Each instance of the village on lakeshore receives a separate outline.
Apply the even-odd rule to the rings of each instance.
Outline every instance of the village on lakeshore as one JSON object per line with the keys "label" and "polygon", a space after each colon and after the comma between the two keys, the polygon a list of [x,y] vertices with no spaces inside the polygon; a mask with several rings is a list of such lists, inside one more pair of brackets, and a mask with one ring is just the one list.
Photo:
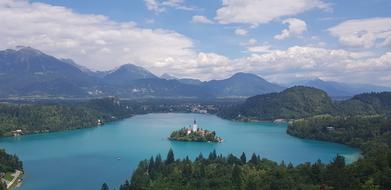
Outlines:
{"label": "village on lakeshore", "polygon": [[190,141],[199,142],[219,142],[217,143],[223,142],[224,139],[220,137],[216,136],[216,132],[215,131],[211,131],[204,129],[198,127],[197,122],[195,119],[192,125],[191,125],[187,128],[183,128],[179,130],[175,131],[173,131],[168,139],[171,140],[192,142]]}

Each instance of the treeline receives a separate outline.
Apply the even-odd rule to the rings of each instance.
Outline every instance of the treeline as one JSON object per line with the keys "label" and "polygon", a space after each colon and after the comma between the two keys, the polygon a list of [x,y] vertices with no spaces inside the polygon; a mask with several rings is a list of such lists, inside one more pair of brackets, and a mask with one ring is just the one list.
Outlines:
{"label": "treeline", "polygon": [[[313,163],[305,163],[295,166],[289,163],[277,163],[260,157],[254,154],[248,158],[244,153],[239,157],[232,155],[225,156],[217,155],[215,151],[211,153],[206,158],[201,154],[193,161],[188,158],[175,160],[174,154],[171,149],[164,161],[160,155],[140,162],[131,179],[120,186],[119,190],[210,190],[220,189],[233,190],[327,190],[387,190],[391,188],[391,151],[388,150],[376,152],[375,156],[362,158],[350,165],[346,165],[344,157],[338,155],[330,164],[325,164],[320,161]],[[109,189],[107,184],[103,184],[102,189]]]}
{"label": "treeline", "polygon": [[103,98],[105,99],[94,100],[76,105],[63,105],[59,104],[51,105],[38,105],[16,104],[0,104],[0,136],[8,136],[13,134],[13,131],[20,130],[25,134],[47,132],[92,127],[97,125],[97,121],[100,120],[106,122],[121,118],[131,116],[131,111],[124,106],[120,104],[118,99],[114,98]]}
{"label": "treeline", "polygon": [[287,132],[291,135],[306,138],[329,141],[345,144],[361,148],[366,153],[376,149],[384,149],[391,148],[391,120],[390,116],[382,115],[372,115],[342,116],[321,115],[308,118],[295,120],[289,123]]}
{"label": "treeline", "polygon": [[16,155],[11,155],[7,153],[6,153],[4,149],[0,149],[0,173],[13,172],[17,169],[23,171],[23,167],[22,163]]}
{"label": "treeline", "polygon": [[193,108],[207,110],[208,113],[216,113],[221,107],[236,104],[236,100],[157,100],[153,99],[149,100],[120,100],[115,97],[107,97],[109,98],[95,99],[87,101],[40,101],[40,102],[18,101],[11,103],[0,103],[0,136],[8,136],[13,134],[12,131],[21,130],[24,134],[48,132],[93,127],[97,125],[97,121],[100,120],[104,122],[108,122],[124,118],[129,117],[135,114],[181,112],[188,113],[193,111]]}
{"label": "treeline", "polygon": [[240,120],[263,120],[286,119],[296,119],[310,117],[322,114],[339,115],[349,116],[356,115],[371,115],[378,114],[387,115],[391,114],[391,92],[373,93],[368,93],[357,95],[348,100],[342,101],[337,101],[333,102],[326,92],[315,88],[309,87],[297,86],[285,90],[279,93],[274,93],[256,96],[248,98],[244,103],[238,105],[234,105],[221,110],[218,115],[224,118]]}

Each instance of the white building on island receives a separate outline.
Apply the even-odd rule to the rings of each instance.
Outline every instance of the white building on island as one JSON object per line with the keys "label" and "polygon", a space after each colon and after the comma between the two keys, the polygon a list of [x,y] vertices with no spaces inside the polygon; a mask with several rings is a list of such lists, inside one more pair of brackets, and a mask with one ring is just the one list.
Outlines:
{"label": "white building on island", "polygon": [[198,130],[198,127],[195,119],[194,118],[194,122],[192,126],[192,131],[195,132]]}

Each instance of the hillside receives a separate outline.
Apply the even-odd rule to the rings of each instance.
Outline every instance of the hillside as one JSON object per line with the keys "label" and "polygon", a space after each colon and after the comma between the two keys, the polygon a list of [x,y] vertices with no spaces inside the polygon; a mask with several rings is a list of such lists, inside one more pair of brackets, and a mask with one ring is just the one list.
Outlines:
{"label": "hillside", "polygon": [[251,97],[246,100],[243,104],[222,110],[222,112],[218,114],[225,118],[237,119],[241,120],[245,119],[266,120],[270,120],[280,118],[287,119],[307,117],[313,115],[327,113],[333,110],[333,104],[330,98],[325,92],[314,88],[308,87],[297,86],[285,90],[279,93],[273,93]]}
{"label": "hillside", "polygon": [[297,86],[285,90],[279,93],[273,93],[255,96],[247,99],[243,104],[224,109],[218,114],[222,117],[230,119],[247,120],[270,120],[282,118],[283,119],[292,119],[303,118],[323,114],[350,116],[355,115],[374,115],[376,114],[387,115],[391,114],[391,92],[373,93],[366,93],[357,95],[347,100],[333,102],[326,92],[312,87]]}
{"label": "hillside", "polygon": [[94,80],[87,76],[80,70],[71,64],[68,63],[29,47],[24,47],[16,50],[9,49],[4,51],[0,51],[0,96],[59,96],[63,95],[70,96],[86,96],[87,94],[84,88],[94,85]]}
{"label": "hillside", "polygon": [[107,122],[131,116],[131,111],[120,105],[118,100],[115,98],[104,98],[106,99],[92,100],[86,103],[79,104],[74,106],[70,105],[51,104],[47,105],[5,104],[0,104],[0,136],[9,136],[15,134],[11,131],[21,130],[22,134],[49,132],[93,127],[97,125],[99,119],[103,122]]}

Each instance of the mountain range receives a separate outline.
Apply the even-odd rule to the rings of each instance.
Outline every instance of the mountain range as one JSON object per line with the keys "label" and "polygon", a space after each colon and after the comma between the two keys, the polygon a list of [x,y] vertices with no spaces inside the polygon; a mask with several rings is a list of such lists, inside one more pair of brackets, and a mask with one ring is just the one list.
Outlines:
{"label": "mountain range", "polygon": [[[178,78],[166,73],[159,77],[142,67],[132,64],[126,64],[110,71],[102,71],[94,72],[85,67],[79,65],[70,59],[60,59],[29,47],[20,47],[16,49],[8,49],[0,52],[0,98],[29,97],[38,97],[42,98],[55,97],[87,98],[92,97],[115,96],[123,98],[176,98],[180,97],[187,98],[244,98],[256,95],[274,92],[279,92],[285,89],[285,88],[277,84],[272,83],[254,74],[246,73],[237,73],[226,79],[220,80],[201,81],[196,79],[186,78]],[[300,85],[310,86],[324,90],[331,96],[350,96],[364,92],[390,90],[384,87],[365,85],[352,85],[315,79],[317,80],[306,81]]]}
{"label": "mountain range", "polygon": [[131,64],[126,64],[112,71],[94,72],[77,64],[70,59],[59,59],[53,56],[48,55],[38,50],[28,47],[23,47],[16,49],[8,49],[0,52],[0,97],[4,98],[17,97],[88,97],[115,96],[126,98],[160,98],[175,97],[198,98],[215,98],[238,97],[246,97],[259,94],[281,91],[283,87],[269,82],[256,75],[247,73],[238,73],[227,79],[221,80],[215,80],[203,82],[196,79],[179,79],[167,74],[159,77],[142,67]]}
{"label": "mountain range", "polygon": [[297,82],[286,86],[305,86],[317,88],[322,90],[328,93],[328,95],[334,98],[341,98],[354,96],[354,95],[363,93],[368,92],[374,92],[391,91],[391,88],[382,86],[367,84],[360,84],[344,83],[332,81],[327,81],[319,79],[320,78],[315,78],[315,79],[304,81]]}

